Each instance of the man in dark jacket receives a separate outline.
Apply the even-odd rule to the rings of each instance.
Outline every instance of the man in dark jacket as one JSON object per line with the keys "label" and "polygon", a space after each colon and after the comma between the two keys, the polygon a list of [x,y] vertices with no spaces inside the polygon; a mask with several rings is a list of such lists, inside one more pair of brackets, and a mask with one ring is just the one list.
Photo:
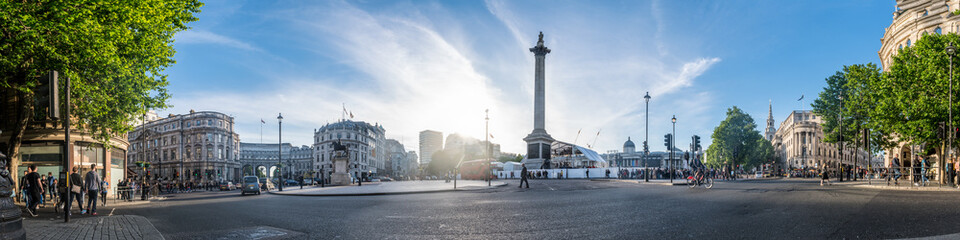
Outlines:
{"label": "man in dark jacket", "polygon": [[42,186],[41,175],[36,172],[36,165],[29,165],[29,173],[25,177],[25,181],[27,191],[29,198],[28,212],[34,217],[36,217],[37,208],[40,202],[42,190]]}
{"label": "man in dark jacket", "polygon": [[101,189],[102,180],[99,175],[96,171],[96,164],[91,164],[90,169],[91,169],[86,175],[84,181],[84,186],[87,190],[88,200],[87,212],[93,215],[97,215],[96,210],[96,206],[99,194],[99,190]]}
{"label": "man in dark jacket", "polygon": [[522,168],[520,175],[521,175],[520,186],[519,184],[518,188],[522,188],[524,183],[526,183],[526,188],[529,188],[529,183],[527,179],[528,178],[528,174],[526,166],[524,165]]}

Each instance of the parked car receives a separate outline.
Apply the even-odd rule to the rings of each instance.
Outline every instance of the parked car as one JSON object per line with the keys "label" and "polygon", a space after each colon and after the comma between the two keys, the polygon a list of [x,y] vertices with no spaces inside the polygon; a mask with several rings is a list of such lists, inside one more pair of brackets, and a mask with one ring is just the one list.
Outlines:
{"label": "parked car", "polygon": [[285,180],[286,185],[291,186],[299,185],[299,182],[296,180],[292,179],[289,179]]}
{"label": "parked car", "polygon": [[387,182],[391,181],[395,181],[395,180],[389,177],[381,177],[381,179],[380,177],[381,181]]}
{"label": "parked car", "polygon": [[241,195],[245,195],[248,193],[255,193],[258,195],[262,194],[261,193],[261,186],[260,179],[257,178],[259,177],[253,176],[245,176],[243,179],[243,185],[241,188]]}
{"label": "parked car", "polygon": [[219,184],[220,191],[228,191],[235,190],[235,186],[232,182],[226,181],[224,181]]}

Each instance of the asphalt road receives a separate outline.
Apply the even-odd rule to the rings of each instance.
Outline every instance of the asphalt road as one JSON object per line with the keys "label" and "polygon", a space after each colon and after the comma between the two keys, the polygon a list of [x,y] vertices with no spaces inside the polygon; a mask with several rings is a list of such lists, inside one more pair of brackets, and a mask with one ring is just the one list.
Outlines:
{"label": "asphalt road", "polygon": [[575,180],[531,180],[531,189],[518,189],[515,182],[497,189],[468,192],[349,197],[310,197],[270,195],[240,196],[238,191],[173,195],[165,201],[147,206],[118,207],[115,214],[132,214],[146,216],[167,239],[251,239],[269,237],[300,239],[427,239],[446,238],[469,239],[636,239],[853,239],[902,238],[936,236],[960,232],[960,192],[925,192],[867,189],[839,186],[820,187],[814,181],[778,180],[743,182],[719,182],[711,189],[618,182]]}

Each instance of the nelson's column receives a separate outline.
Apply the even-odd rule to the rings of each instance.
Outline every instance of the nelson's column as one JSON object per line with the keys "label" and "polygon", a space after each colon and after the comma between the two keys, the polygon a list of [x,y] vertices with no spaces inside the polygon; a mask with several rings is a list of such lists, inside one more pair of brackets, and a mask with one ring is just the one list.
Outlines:
{"label": "nelson's column", "polygon": [[522,163],[529,169],[550,168],[550,156],[551,144],[555,141],[546,131],[544,127],[545,109],[544,110],[545,96],[544,78],[545,55],[552,51],[544,46],[543,35],[541,31],[537,45],[529,50],[534,53],[536,61],[535,68],[535,88],[534,121],[534,130],[523,139],[527,144],[527,155]]}

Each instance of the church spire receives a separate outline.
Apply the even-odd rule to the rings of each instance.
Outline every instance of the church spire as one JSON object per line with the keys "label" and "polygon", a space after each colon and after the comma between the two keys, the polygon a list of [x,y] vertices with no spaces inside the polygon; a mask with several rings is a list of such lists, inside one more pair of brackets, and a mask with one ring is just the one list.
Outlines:
{"label": "church spire", "polygon": [[774,126],[775,122],[773,118],[772,109],[772,100],[770,100],[769,103],[769,107],[767,123],[767,128],[766,126],[764,137],[765,135],[766,140],[771,141],[773,140],[776,130]]}

